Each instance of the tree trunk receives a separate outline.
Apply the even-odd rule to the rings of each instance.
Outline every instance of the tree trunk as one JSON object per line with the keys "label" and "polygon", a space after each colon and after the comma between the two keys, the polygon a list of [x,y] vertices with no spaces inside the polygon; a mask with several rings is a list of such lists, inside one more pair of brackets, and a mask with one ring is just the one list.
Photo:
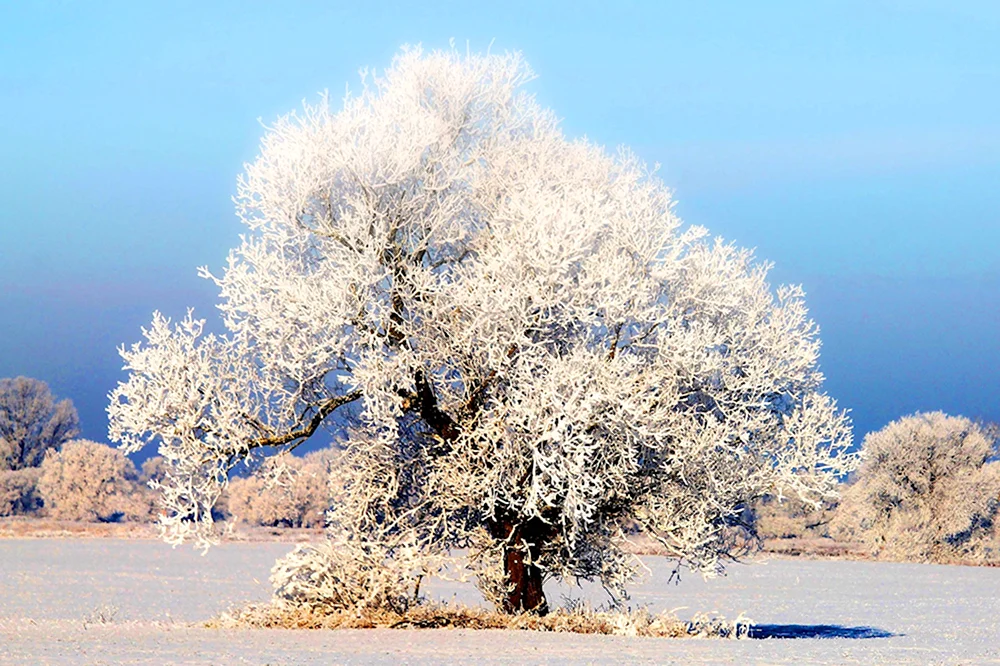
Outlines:
{"label": "tree trunk", "polygon": [[531,519],[518,525],[509,517],[502,517],[491,522],[490,530],[494,537],[507,543],[503,551],[504,569],[507,581],[512,587],[503,602],[502,610],[510,614],[531,613],[544,616],[548,613],[548,607],[543,588],[543,578],[541,569],[533,563],[539,555],[541,542],[545,537],[547,525],[536,519]]}
{"label": "tree trunk", "polygon": [[[503,602],[502,610],[510,614],[531,613],[545,616],[549,611],[543,588],[543,577],[541,569],[535,565],[541,550],[540,546],[552,536],[552,527],[537,518],[520,521],[509,512],[495,516],[486,523],[493,538],[505,542],[503,553],[504,569],[507,583],[513,586]],[[439,435],[441,444],[433,454],[446,455],[460,435],[460,428],[451,416],[440,409],[430,381],[422,370],[417,370],[414,377],[416,392],[413,396],[403,391],[404,410],[416,407],[424,421]],[[495,371],[475,390],[467,408],[473,413],[481,408],[484,388],[495,377]],[[518,347],[511,345],[507,351],[508,358],[516,353]]]}

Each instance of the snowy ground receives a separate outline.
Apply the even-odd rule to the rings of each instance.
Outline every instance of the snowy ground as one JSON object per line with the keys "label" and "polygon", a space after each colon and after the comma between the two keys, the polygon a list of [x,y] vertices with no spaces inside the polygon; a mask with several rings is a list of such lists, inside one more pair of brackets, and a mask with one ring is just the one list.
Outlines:
{"label": "snowy ground", "polygon": [[[797,635],[803,638],[729,641],[705,639],[677,640],[523,633],[440,630],[289,631],[269,630],[209,630],[198,624],[232,605],[269,597],[267,578],[270,565],[290,547],[279,543],[235,543],[222,545],[203,557],[187,548],[172,549],[155,541],[104,539],[0,539],[0,664],[158,664],[467,663],[577,663],[626,662],[742,664],[882,663],[887,664],[1000,664],[1000,569],[858,562],[777,560],[732,568],[726,578],[706,582],[689,575],[678,585],[667,584],[670,568],[661,558],[646,558],[653,575],[635,590],[633,604],[648,604],[655,611],[679,608],[681,618],[697,611],[716,611],[732,619],[742,613],[758,622],[758,636]],[[476,592],[466,585],[440,583],[431,590],[437,596],[475,602]],[[548,589],[553,603],[568,595],[601,601],[596,590]]]}

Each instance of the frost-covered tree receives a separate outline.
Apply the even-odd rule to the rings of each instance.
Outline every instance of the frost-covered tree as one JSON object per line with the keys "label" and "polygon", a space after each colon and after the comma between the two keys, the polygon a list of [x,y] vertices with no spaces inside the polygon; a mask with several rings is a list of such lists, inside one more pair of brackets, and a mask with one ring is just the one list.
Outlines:
{"label": "frost-covered tree", "polygon": [[140,482],[146,485],[156,484],[165,480],[167,475],[168,465],[162,456],[153,456],[144,461],[141,467]]}
{"label": "frost-covered tree", "polygon": [[780,500],[773,496],[767,496],[753,506],[754,524],[758,536],[765,539],[776,539],[822,537],[829,535],[829,526],[836,514],[835,500],[826,501],[817,505],[794,496]]}
{"label": "frost-covered tree", "polygon": [[75,408],[69,398],[56,402],[47,384],[40,380],[20,376],[15,378],[0,378],[0,470],[17,470],[40,465],[47,451],[51,449],[57,449],[65,442],[77,435],[79,431],[79,419]]}
{"label": "frost-covered tree", "polygon": [[997,523],[1000,518],[1000,465],[996,431],[963,417],[934,412],[914,414],[900,419],[865,437],[862,447],[862,464],[855,482],[843,495],[834,525],[841,537],[860,541],[880,556],[892,559],[923,561],[946,561],[958,559],[1000,559],[1000,534]]}
{"label": "frost-covered tree", "polygon": [[[28,514],[33,512],[41,506],[41,501],[37,491],[37,484],[42,471],[36,467],[30,467],[17,470],[0,470],[0,517],[4,516]],[[4,444],[0,440],[0,445]]]}
{"label": "frost-covered tree", "polygon": [[172,467],[163,489],[166,538],[204,537],[230,469],[246,458],[294,448],[334,420],[346,437],[347,494],[330,515],[332,546],[301,551],[279,566],[278,588],[316,600],[314,582],[383,575],[391,592],[377,598],[406,599],[405,587],[434,572],[454,547],[469,547],[482,591],[504,610],[546,612],[542,583],[549,577],[598,579],[620,595],[635,563],[621,547],[635,524],[684,563],[710,573],[735,551],[731,528],[747,503],[766,493],[793,492],[815,502],[832,491],[836,477],[851,466],[849,422],[821,390],[817,334],[798,287],[769,288],[764,266],[747,251],[708,237],[701,227],[682,229],[667,189],[628,151],[609,154],[586,140],[565,139],[554,116],[521,87],[533,76],[518,54],[479,56],[404,50],[382,76],[366,76],[363,90],[333,112],[325,101],[279,120],[265,135],[260,156],[239,180],[237,209],[248,230],[219,276],[200,270],[220,288],[225,335],[207,334],[191,314],[176,324],[156,313],[142,343],[120,350],[131,377],[110,396],[111,436],[131,452],[154,440]]}
{"label": "frost-covered tree", "polygon": [[47,514],[53,518],[88,521],[115,521],[123,518],[133,520],[148,520],[152,505],[149,490],[141,485],[135,465],[120,451],[105,444],[86,440],[72,440],[64,445],[61,450],[50,451],[43,461],[37,487]]}
{"label": "frost-covered tree", "polygon": [[325,523],[325,514],[340,493],[330,486],[331,482],[336,483],[339,479],[338,453],[331,449],[312,452],[304,457],[287,454],[282,454],[268,459],[257,473],[249,477],[233,479],[229,483],[227,509],[234,519],[255,525],[294,527],[322,527]]}

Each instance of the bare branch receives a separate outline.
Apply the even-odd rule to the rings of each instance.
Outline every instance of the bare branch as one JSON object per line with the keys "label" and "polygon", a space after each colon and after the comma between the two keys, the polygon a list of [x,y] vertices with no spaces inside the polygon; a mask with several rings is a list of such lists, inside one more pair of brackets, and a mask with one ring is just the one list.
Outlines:
{"label": "bare branch", "polygon": [[312,436],[325,419],[338,408],[362,397],[362,391],[354,391],[345,395],[335,397],[323,402],[308,421],[298,424],[296,429],[280,435],[262,438],[252,441],[251,448],[264,447],[264,446],[275,447],[282,446],[293,442],[293,448]]}

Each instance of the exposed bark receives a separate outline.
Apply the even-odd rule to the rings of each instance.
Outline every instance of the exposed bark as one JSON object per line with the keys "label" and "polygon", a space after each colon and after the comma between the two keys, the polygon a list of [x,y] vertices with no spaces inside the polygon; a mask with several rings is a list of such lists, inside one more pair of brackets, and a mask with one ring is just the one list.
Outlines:
{"label": "exposed bark", "polygon": [[540,554],[540,547],[546,537],[550,527],[536,518],[517,524],[512,516],[507,515],[489,521],[489,529],[494,538],[505,541],[503,556],[505,574],[511,589],[504,601],[502,610],[509,614],[531,613],[545,616],[549,611],[543,588],[543,579],[542,570],[535,564]]}
{"label": "exposed bark", "polygon": [[[530,613],[544,615],[548,613],[548,605],[544,594],[542,570],[535,563],[538,559],[542,544],[548,539],[551,527],[537,518],[522,522],[517,521],[516,517],[508,513],[489,520],[486,526],[494,538],[505,543],[503,552],[504,568],[507,580],[512,588],[503,604],[502,610],[509,614]],[[460,429],[453,419],[439,407],[431,385],[422,371],[417,371],[415,379],[417,394],[411,398],[422,419],[435,431],[447,447],[459,437]],[[472,404],[478,409],[483,386],[473,394]]]}
{"label": "exposed bark", "polygon": [[432,388],[423,371],[418,370],[415,375],[415,381],[417,392],[417,405],[422,419],[446,442],[450,443],[456,440],[460,433],[458,426],[448,414],[439,408],[437,400]]}
{"label": "exposed bark", "polygon": [[339,407],[359,399],[363,395],[359,389],[344,395],[333,397],[321,404],[316,411],[307,422],[301,423],[297,429],[282,434],[265,437],[255,440],[250,444],[251,448],[266,446],[274,447],[294,443],[293,448],[313,435],[325,419]]}

